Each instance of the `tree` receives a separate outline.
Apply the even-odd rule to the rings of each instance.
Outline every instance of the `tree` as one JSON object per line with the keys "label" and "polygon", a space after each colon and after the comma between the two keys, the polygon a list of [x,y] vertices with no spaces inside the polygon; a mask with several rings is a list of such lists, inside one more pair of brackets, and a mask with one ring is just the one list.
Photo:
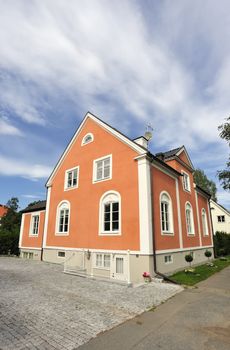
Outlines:
{"label": "tree", "polygon": [[215,201],[217,201],[216,193],[217,191],[216,184],[211,179],[210,181],[202,169],[196,169],[194,173],[194,179],[195,183],[206,191],[211,194],[211,198]]}
{"label": "tree", "polygon": [[193,260],[193,256],[191,254],[187,254],[186,256],[185,254],[185,258],[186,262],[188,262],[191,268],[191,264]]}
{"label": "tree", "polygon": [[[223,189],[228,190],[230,190],[230,155],[226,164],[226,169],[219,171],[218,174],[219,180]],[[218,129],[220,132],[220,137],[228,142],[228,143],[230,147],[230,118],[229,116],[226,120],[226,123],[223,124],[218,127]]]}
{"label": "tree", "polygon": [[1,220],[0,233],[0,254],[8,254],[9,252],[12,254],[18,254],[18,244],[20,228],[21,217],[21,213],[17,211],[19,207],[19,203],[18,198],[14,197],[8,201],[6,205],[8,209],[7,213],[3,216]]}
{"label": "tree", "polygon": [[38,204],[42,201],[38,200],[40,201],[34,201],[30,203],[29,203],[27,207],[30,207],[36,204]]}
{"label": "tree", "polygon": [[208,259],[209,260],[212,255],[212,252],[208,250],[206,250],[204,254]]}

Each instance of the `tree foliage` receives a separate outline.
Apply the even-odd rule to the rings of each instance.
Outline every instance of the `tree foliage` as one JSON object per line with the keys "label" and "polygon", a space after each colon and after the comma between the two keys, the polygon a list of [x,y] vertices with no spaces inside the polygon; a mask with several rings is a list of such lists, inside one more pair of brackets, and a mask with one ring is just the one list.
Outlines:
{"label": "tree foliage", "polygon": [[217,231],[214,236],[214,247],[216,255],[219,256],[230,255],[230,234],[228,234],[225,232],[221,231]]}
{"label": "tree foliage", "polygon": [[[218,172],[218,176],[222,187],[226,190],[230,190],[230,155],[226,164],[226,169],[222,170]],[[226,122],[219,126],[218,129],[220,132],[220,137],[228,142],[228,143],[230,147],[230,118],[229,116],[226,120]]]}
{"label": "tree foliage", "polygon": [[22,213],[18,212],[19,207],[19,203],[18,198],[14,197],[8,201],[6,205],[8,209],[7,213],[3,216],[1,220],[0,233],[0,254],[18,254],[18,245],[20,228],[21,218],[21,214]]}
{"label": "tree foliage", "polygon": [[211,198],[215,201],[217,201],[216,192],[217,194],[217,188],[215,182],[211,180],[210,181],[202,169],[196,169],[194,173],[194,179],[195,183],[206,191],[211,194]]}

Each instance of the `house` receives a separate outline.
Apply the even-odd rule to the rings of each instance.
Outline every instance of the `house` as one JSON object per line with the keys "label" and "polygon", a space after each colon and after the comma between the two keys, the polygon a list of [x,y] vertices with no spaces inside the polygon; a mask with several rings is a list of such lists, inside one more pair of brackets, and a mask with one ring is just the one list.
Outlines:
{"label": "house", "polygon": [[218,231],[222,231],[227,233],[230,234],[230,212],[225,208],[223,206],[216,202],[211,199],[210,202],[213,227],[214,234]]}
{"label": "house", "polygon": [[184,146],[162,153],[154,155],[149,152],[147,139],[142,137],[132,140],[90,113],[88,112],[57,163],[46,184],[47,190],[47,199],[36,206],[27,208],[23,211],[19,245],[21,257],[40,259],[49,262],[64,264],[66,271],[97,277],[136,283],[143,280],[142,274],[146,271],[153,275],[157,272],[168,274],[186,266],[185,255],[189,253],[193,254],[194,263],[199,264],[206,260],[204,253],[206,249],[213,251],[213,242],[209,203],[210,195],[194,184],[193,177],[194,167]]}
{"label": "house", "polygon": [[3,216],[5,216],[8,210],[8,207],[4,205],[0,204],[0,226],[1,224],[1,220]]}

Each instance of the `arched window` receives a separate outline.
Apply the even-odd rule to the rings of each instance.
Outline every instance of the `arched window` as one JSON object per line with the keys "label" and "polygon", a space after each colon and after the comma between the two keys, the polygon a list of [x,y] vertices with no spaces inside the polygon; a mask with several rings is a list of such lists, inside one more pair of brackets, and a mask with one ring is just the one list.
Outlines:
{"label": "arched window", "polygon": [[82,146],[87,144],[91,142],[93,142],[94,138],[92,133],[88,133],[83,137],[81,145],[82,145]]}
{"label": "arched window", "polygon": [[185,209],[186,219],[187,232],[189,235],[193,235],[195,234],[194,230],[194,226],[193,213],[191,204],[187,202],[186,205]]}
{"label": "arched window", "polygon": [[204,208],[202,210],[202,221],[203,235],[207,236],[208,235],[209,235],[208,229],[207,218],[206,212]]}
{"label": "arched window", "polygon": [[170,196],[165,192],[162,192],[160,196],[160,200],[161,218],[161,229],[163,234],[169,234],[173,233],[173,221],[172,208],[172,204]]}
{"label": "arched window", "polygon": [[56,229],[56,233],[59,234],[68,234],[69,230],[70,214],[70,205],[68,201],[64,201],[60,203],[57,209]]}
{"label": "arched window", "polygon": [[113,192],[108,192],[103,195],[100,201],[100,234],[120,234],[121,228],[121,202],[119,193],[112,191]]}

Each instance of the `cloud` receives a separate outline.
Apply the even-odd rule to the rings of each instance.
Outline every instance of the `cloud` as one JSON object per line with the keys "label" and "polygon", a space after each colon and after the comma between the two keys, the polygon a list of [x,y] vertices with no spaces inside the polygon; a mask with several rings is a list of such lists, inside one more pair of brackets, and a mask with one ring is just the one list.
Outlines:
{"label": "cloud", "polygon": [[52,170],[50,167],[38,164],[28,163],[22,162],[16,159],[7,159],[1,156],[0,157],[0,174],[2,175],[15,176],[19,176],[27,178],[31,180],[35,180],[41,178],[46,178],[50,175]]}
{"label": "cloud", "polygon": [[29,199],[38,199],[42,197],[40,195],[22,194],[21,197]]}
{"label": "cloud", "polygon": [[8,118],[0,116],[0,134],[5,135],[22,136],[23,136],[23,133],[17,128],[9,123]]}

